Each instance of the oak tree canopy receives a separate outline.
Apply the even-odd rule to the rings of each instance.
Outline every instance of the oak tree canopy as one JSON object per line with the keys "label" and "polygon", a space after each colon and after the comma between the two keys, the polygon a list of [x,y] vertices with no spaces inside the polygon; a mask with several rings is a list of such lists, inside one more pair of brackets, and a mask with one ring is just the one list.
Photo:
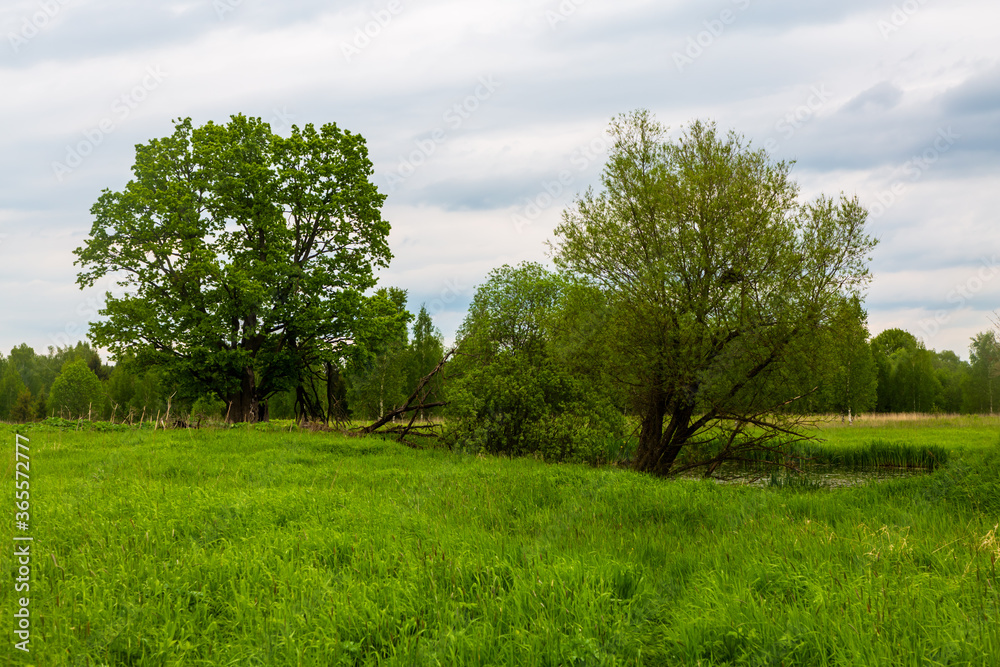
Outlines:
{"label": "oak tree canopy", "polygon": [[374,269],[386,266],[391,257],[387,241],[390,225],[380,215],[384,197],[371,181],[372,167],[363,137],[331,125],[293,127],[289,137],[278,136],[260,119],[235,115],[225,124],[208,123],[195,129],[190,119],[177,120],[173,135],[137,146],[132,178],[121,191],[105,190],[91,210],[94,220],[89,239],[77,250],[80,288],[91,286],[107,273],[116,276],[125,294],[108,294],[102,320],[91,324],[91,340],[119,357],[133,357],[139,365],[164,367],[191,395],[217,394],[228,403],[230,421],[266,421],[268,396],[301,387],[313,370],[364,352],[366,340],[382,338],[399,325],[396,309],[381,295],[365,295],[375,284]]}

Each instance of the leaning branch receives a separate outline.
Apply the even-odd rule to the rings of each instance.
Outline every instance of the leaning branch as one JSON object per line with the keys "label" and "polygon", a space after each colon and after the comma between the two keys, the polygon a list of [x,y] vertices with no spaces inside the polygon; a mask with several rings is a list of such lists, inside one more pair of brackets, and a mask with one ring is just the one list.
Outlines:
{"label": "leaning branch", "polygon": [[[386,424],[398,417],[410,412],[444,406],[448,402],[442,401],[430,403],[425,403],[427,396],[425,389],[430,381],[438,374],[458,348],[452,348],[444,356],[430,373],[419,381],[416,387],[409,397],[401,407],[390,411],[368,426],[361,428],[358,433],[365,435],[373,433]],[[406,430],[412,429],[412,419],[410,424]]]}

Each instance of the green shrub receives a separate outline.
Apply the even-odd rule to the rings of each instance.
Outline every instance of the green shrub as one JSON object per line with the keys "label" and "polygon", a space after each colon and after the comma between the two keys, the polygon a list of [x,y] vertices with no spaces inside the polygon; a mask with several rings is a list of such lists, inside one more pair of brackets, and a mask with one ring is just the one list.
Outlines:
{"label": "green shrub", "polygon": [[537,455],[549,461],[574,461],[595,463],[606,459],[608,438],[621,438],[625,427],[622,414],[599,393],[591,390],[582,382],[559,368],[552,360],[530,361],[521,356],[510,353],[497,356],[490,365],[472,370],[451,388],[452,417],[444,438],[453,448],[514,456]]}
{"label": "green shrub", "polygon": [[29,389],[26,388],[20,392],[10,412],[11,421],[18,423],[22,423],[33,422],[36,418],[36,403]]}
{"label": "green shrub", "polygon": [[190,421],[196,424],[202,421],[221,420],[224,416],[226,408],[226,403],[213,393],[209,393],[196,400],[192,407],[191,412]]}
{"label": "green shrub", "polygon": [[58,414],[70,417],[101,417],[106,400],[104,388],[100,380],[83,359],[77,359],[64,365],[61,372],[54,380],[49,395],[49,409]]}

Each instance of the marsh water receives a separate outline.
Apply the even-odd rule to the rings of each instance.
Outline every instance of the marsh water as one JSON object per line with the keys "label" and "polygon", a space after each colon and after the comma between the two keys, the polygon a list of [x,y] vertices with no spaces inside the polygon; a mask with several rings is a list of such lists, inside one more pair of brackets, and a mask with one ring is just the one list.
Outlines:
{"label": "marsh water", "polygon": [[[823,464],[816,464],[803,467],[803,473],[796,473],[785,470],[761,471],[753,473],[730,471],[715,479],[718,483],[766,487],[771,486],[794,486],[832,489],[877,483],[904,478],[932,474],[928,469],[913,467],[904,468],[888,466],[862,469]],[[703,475],[693,471],[688,475],[682,477],[699,478]]]}

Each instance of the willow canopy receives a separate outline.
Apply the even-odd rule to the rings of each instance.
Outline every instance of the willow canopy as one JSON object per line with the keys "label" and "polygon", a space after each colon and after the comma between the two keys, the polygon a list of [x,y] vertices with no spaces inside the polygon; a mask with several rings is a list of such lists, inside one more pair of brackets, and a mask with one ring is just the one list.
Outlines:
{"label": "willow canopy", "polygon": [[789,178],[790,164],[774,160],[736,134],[720,135],[714,125],[695,121],[673,140],[649,112],[639,111],[616,119],[610,128],[614,142],[603,175],[603,191],[586,193],[565,213],[554,248],[556,265],[596,285],[605,295],[612,313],[603,329],[617,366],[614,378],[626,388],[641,422],[635,467],[657,474],[669,474],[686,465],[708,465],[710,471],[722,461],[750,457],[768,449],[780,454],[780,443],[799,438],[802,432],[782,416],[784,406],[812,388],[802,384],[803,370],[822,361],[816,351],[820,334],[830,329],[845,300],[860,294],[868,280],[867,261],[875,242],[864,231],[867,212],[855,198],[799,200],[797,185]]}

